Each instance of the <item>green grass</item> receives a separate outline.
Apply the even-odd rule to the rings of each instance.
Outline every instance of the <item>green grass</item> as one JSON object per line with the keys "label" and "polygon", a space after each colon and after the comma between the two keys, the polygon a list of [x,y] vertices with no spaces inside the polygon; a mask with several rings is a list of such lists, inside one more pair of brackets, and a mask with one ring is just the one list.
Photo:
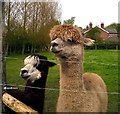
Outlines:
{"label": "green grass", "polygon": [[[104,80],[107,86],[108,90],[109,99],[108,112],[117,112],[118,110],[118,95],[116,94],[114,94],[114,92],[118,93],[118,51],[116,50],[85,50],[84,69],[85,72],[94,72],[100,75]],[[45,105],[45,109],[44,107],[45,112],[55,112],[57,100],[59,92],[59,65],[56,66],[50,69],[47,81],[47,88],[52,88],[55,90],[50,89],[46,89],[46,94]],[[22,56],[23,55],[10,55],[6,60],[6,64],[7,82],[10,84],[20,85],[24,85],[25,82],[19,75],[20,70],[23,65],[23,59],[24,59],[26,55]],[[40,54],[47,56],[49,60],[50,60],[57,63],[58,65],[58,62],[56,58],[53,53],[48,52],[44,52]]]}

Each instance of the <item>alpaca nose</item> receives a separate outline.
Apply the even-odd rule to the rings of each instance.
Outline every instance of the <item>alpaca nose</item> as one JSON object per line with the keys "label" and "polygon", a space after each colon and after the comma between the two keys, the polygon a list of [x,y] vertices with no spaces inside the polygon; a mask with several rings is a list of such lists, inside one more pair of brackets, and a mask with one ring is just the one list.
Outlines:
{"label": "alpaca nose", "polygon": [[58,46],[59,45],[55,42],[51,42],[51,46],[54,47]]}
{"label": "alpaca nose", "polygon": [[55,42],[51,42],[51,46],[50,50],[51,50],[58,46],[59,45]]}
{"label": "alpaca nose", "polygon": [[23,70],[22,69],[21,74],[28,73],[28,71],[27,70]]}
{"label": "alpaca nose", "polygon": [[29,77],[28,72],[27,70],[21,70],[20,75],[21,76],[23,77],[21,78],[28,78]]}
{"label": "alpaca nose", "polygon": [[56,52],[56,48],[58,47],[58,44],[56,42],[52,41],[51,44],[50,51],[54,52],[55,50]]}

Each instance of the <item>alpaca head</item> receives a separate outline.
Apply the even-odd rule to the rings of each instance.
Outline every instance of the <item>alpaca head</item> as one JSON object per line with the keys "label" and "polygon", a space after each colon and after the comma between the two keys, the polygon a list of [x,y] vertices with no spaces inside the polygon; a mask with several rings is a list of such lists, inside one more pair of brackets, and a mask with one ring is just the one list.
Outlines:
{"label": "alpaca head", "polygon": [[69,58],[73,59],[75,56],[75,58],[79,58],[80,54],[81,55],[83,48],[84,44],[86,45],[90,45],[94,43],[94,40],[93,40],[89,38],[84,38],[79,28],[77,27],[75,27],[71,25],[58,25],[56,26],[55,26],[51,29],[50,34],[51,42],[51,46],[50,50],[54,53],[60,58],[65,59],[65,58]]}
{"label": "alpaca head", "polygon": [[24,60],[24,64],[25,66],[21,69],[20,74],[22,77],[23,78],[26,80],[28,80],[32,82],[33,84],[34,82],[34,81],[39,79],[43,76],[42,75],[43,72],[47,74],[48,72],[48,68],[53,66],[56,65],[55,63],[48,61],[46,57],[45,56],[37,55],[29,55],[31,56],[27,56]]}

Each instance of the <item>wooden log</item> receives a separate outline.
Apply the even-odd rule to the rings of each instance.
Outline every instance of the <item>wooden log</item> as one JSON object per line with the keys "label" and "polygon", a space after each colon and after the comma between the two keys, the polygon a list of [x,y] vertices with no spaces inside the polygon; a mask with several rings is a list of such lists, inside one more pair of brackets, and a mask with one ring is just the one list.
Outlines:
{"label": "wooden log", "polygon": [[2,100],[5,105],[14,111],[18,113],[29,114],[38,114],[38,112],[34,110],[20,101],[15,98],[9,94],[8,93],[4,93],[2,97]]}

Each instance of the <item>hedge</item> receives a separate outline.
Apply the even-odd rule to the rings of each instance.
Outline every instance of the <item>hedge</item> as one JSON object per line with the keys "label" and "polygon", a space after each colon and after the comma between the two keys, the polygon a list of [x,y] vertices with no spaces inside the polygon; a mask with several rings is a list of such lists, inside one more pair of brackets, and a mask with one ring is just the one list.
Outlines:
{"label": "hedge", "polygon": [[119,42],[117,41],[103,41],[105,42],[96,43],[92,46],[86,46],[85,49],[120,49]]}

